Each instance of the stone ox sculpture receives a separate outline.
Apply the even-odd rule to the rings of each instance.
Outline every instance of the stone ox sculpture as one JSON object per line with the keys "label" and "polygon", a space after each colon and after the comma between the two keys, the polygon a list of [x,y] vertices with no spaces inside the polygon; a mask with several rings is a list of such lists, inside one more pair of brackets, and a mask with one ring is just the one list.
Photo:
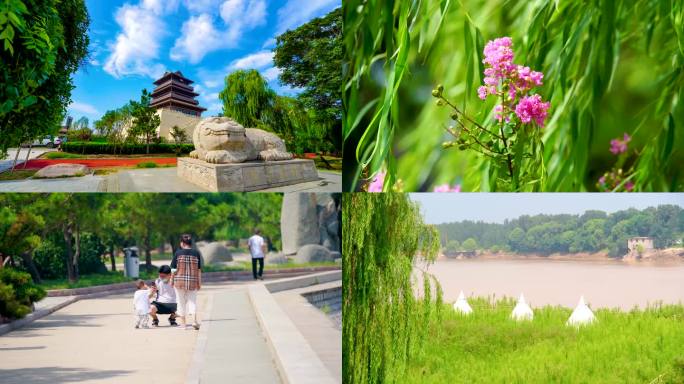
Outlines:
{"label": "stone ox sculpture", "polygon": [[292,159],[292,154],[287,152],[285,144],[277,135],[260,129],[246,128],[231,119],[224,117],[211,117],[200,121],[193,132],[193,142],[196,149],[190,153],[190,157],[216,164],[233,163],[240,163],[252,160],[275,161]]}

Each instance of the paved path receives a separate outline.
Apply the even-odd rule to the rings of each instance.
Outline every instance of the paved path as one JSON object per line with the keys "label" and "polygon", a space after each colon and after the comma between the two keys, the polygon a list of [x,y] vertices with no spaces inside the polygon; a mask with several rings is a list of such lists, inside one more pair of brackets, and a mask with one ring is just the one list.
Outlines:
{"label": "paved path", "polygon": [[274,294],[274,298],[296,326],[333,376],[341,383],[342,373],[342,332],[338,329],[333,321],[320,310],[310,303],[300,294],[340,286],[341,282],[337,281],[308,287],[284,291]]}
{"label": "paved path", "polygon": [[199,377],[199,383],[238,383],[249,384],[268,383],[276,384],[280,382],[271,353],[259,325],[245,289],[241,288],[224,289],[220,288],[213,296],[212,310],[209,318],[202,321],[207,331]]}
{"label": "paved path", "polygon": [[[8,154],[6,158],[2,159],[0,157],[0,172],[4,171],[11,168],[18,150],[16,148],[12,148],[8,150]],[[46,152],[56,151],[56,149],[50,149],[42,147],[32,148],[29,159],[34,159]],[[28,148],[21,148],[21,150],[17,164],[22,164],[25,159],[28,152]]]}
{"label": "paved path", "polygon": [[[177,176],[177,168],[173,167],[167,168],[158,168],[144,169],[122,170],[107,177],[106,192],[206,192],[208,191]],[[319,174],[320,180],[293,185],[261,190],[258,192],[341,192],[341,174],[319,170]]]}
{"label": "paved path", "polygon": [[[24,327],[0,337],[0,382],[4,384],[34,383],[45,384],[74,382],[87,383],[185,383],[191,370],[198,367],[201,383],[280,383],[276,369],[246,293],[247,284],[228,284],[206,285],[198,296],[199,317],[203,325],[201,331],[181,330],[168,326],[167,317],[161,315],[160,328],[134,329],[132,311],[132,293],[79,301]],[[193,363],[195,352],[200,347],[201,364]],[[204,344],[198,343],[198,335],[203,335]]]}
{"label": "paved path", "polygon": [[81,177],[49,179],[29,179],[13,181],[8,181],[0,182],[0,192],[104,192],[104,184],[105,178],[101,176],[89,175]]}

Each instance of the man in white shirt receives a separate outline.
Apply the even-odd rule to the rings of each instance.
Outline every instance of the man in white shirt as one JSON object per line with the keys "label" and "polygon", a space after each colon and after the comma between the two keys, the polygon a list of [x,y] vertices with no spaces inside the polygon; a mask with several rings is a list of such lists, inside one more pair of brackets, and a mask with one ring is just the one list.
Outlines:
{"label": "man in white shirt", "polygon": [[[263,237],[260,236],[260,230],[255,228],[254,232],[255,234],[249,238],[248,243],[249,248],[251,256],[252,264],[252,268],[254,280],[260,279],[263,280],[264,256],[266,252],[266,243]],[[257,274],[257,263],[259,263],[259,269]]]}

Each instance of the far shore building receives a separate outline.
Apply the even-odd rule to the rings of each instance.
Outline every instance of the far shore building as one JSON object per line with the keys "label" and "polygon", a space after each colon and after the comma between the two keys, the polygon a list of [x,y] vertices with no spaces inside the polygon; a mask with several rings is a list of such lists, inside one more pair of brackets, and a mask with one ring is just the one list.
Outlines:
{"label": "far shore building", "polygon": [[649,237],[633,237],[628,239],[628,248],[630,252],[641,251],[648,251],[654,249],[654,245],[653,238]]}

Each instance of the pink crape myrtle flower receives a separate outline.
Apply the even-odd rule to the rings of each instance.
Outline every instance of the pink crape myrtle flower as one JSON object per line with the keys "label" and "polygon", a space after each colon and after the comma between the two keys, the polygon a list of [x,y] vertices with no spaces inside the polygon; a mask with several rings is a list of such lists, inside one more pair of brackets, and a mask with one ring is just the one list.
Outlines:
{"label": "pink crape myrtle flower", "polygon": [[624,184],[625,191],[631,192],[634,188],[634,183],[630,181],[629,181]]}
{"label": "pink crape myrtle flower", "polygon": [[440,193],[451,192],[460,192],[461,188],[460,184],[456,184],[453,188],[447,183],[448,184],[443,184],[435,187],[433,191],[434,192]]}
{"label": "pink crape myrtle flower", "polygon": [[387,172],[381,171],[376,176],[373,180],[369,183],[367,191],[370,192],[375,193],[379,193],[383,191],[384,180],[386,173]]}
{"label": "pink crape myrtle flower", "polygon": [[543,85],[543,73],[535,71],[533,71],[528,67],[519,65],[517,68],[518,80],[516,83],[516,87],[521,89],[526,90],[530,89],[534,87]]}
{"label": "pink crape myrtle flower", "polygon": [[547,116],[547,112],[550,106],[549,102],[544,103],[539,95],[535,95],[523,97],[515,108],[515,112],[518,117],[524,123],[530,123],[533,119],[540,127],[544,127],[544,121]]}
{"label": "pink crape myrtle flower", "polygon": [[630,140],[631,142],[631,137],[626,133],[624,133],[623,140],[618,139],[614,139],[610,141],[610,152],[616,155],[626,152],[628,148],[628,144]]}

